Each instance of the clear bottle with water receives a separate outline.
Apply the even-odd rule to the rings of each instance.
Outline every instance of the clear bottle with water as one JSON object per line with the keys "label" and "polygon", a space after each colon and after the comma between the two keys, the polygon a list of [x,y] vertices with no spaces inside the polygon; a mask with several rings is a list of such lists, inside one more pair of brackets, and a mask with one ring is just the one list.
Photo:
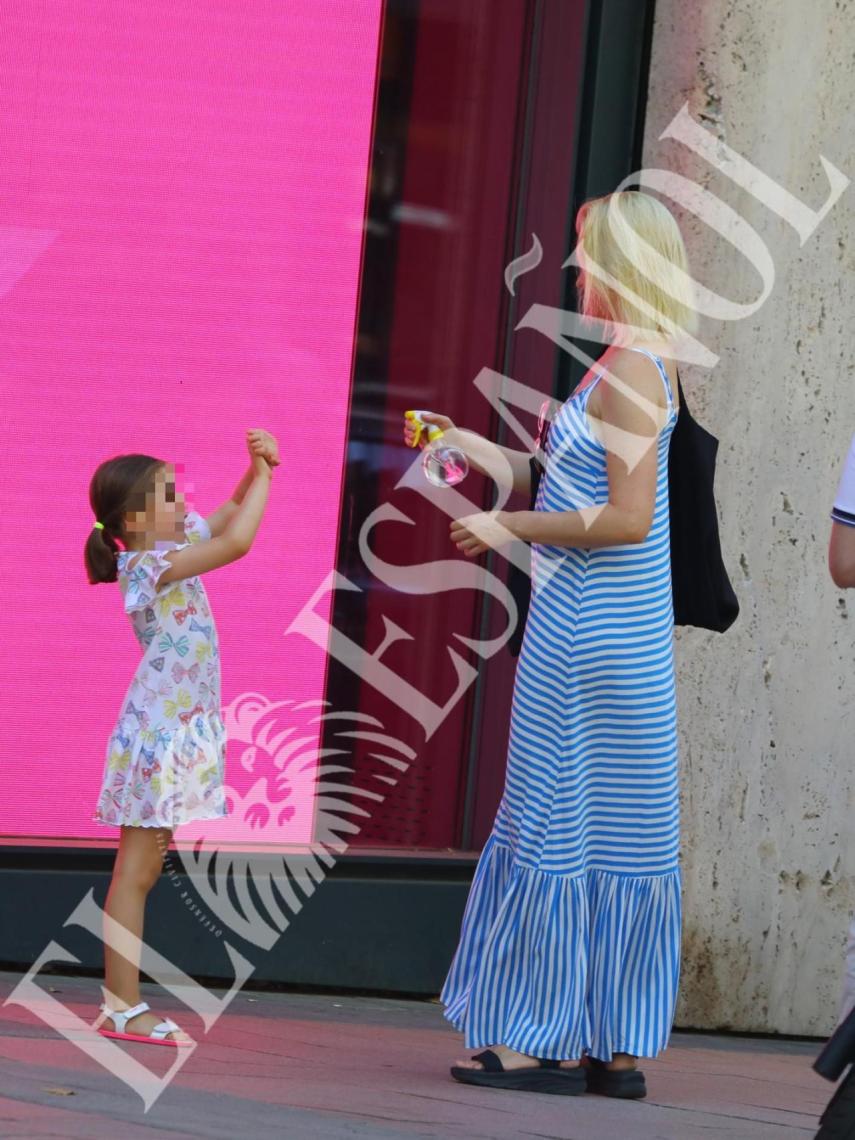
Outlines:
{"label": "clear bottle with water", "polygon": [[445,441],[445,432],[436,425],[427,423],[421,418],[424,413],[420,411],[406,411],[405,416],[412,424],[415,429],[411,446],[417,446],[425,433],[428,441],[423,451],[422,466],[426,477],[431,484],[440,488],[453,486],[461,482],[468,474],[469,464],[465,453],[459,448]]}

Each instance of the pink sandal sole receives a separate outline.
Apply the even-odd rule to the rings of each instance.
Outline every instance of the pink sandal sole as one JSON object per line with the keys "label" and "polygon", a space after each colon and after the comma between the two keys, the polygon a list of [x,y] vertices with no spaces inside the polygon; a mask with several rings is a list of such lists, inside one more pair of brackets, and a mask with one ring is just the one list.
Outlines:
{"label": "pink sandal sole", "polygon": [[186,1042],[167,1039],[154,1038],[147,1035],[142,1035],[122,1033],[100,1029],[96,1032],[105,1037],[157,1045],[161,1045],[182,1048],[180,1047],[189,1048],[193,1046],[194,1042]]}

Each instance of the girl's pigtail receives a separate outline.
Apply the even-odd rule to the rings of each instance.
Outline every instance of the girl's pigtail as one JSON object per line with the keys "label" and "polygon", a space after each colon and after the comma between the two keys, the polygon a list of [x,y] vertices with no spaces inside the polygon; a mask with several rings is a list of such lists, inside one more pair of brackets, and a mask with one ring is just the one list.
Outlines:
{"label": "girl's pigtail", "polygon": [[119,547],[110,527],[109,520],[100,520],[104,522],[103,529],[93,527],[85,545],[84,558],[87,575],[90,584],[114,582],[118,579],[116,560]]}

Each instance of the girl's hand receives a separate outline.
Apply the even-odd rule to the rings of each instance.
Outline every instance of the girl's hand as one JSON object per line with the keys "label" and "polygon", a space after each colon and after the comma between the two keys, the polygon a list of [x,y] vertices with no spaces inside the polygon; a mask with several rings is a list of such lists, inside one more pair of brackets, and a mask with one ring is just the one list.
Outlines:
{"label": "girl's hand", "polygon": [[251,456],[251,464],[254,475],[263,475],[272,478],[272,469],[269,463],[263,454],[259,453],[250,452]]}
{"label": "girl's hand", "polygon": [[[454,430],[455,426],[451,419],[441,414],[424,412],[420,418],[426,423],[438,426],[441,430],[446,431]],[[418,429],[418,425],[404,417],[404,442],[409,447],[413,447],[413,440]],[[428,443],[426,430],[422,429],[419,445],[421,449]]]}
{"label": "girl's hand", "polygon": [[516,536],[513,530],[513,512],[501,511],[483,512],[452,521],[450,525],[450,538],[467,557],[475,557],[490,549],[496,549],[512,541]]}
{"label": "girl's hand", "polygon": [[251,456],[259,454],[265,459],[271,468],[280,464],[278,444],[274,436],[270,433],[261,429],[247,429],[247,445]]}

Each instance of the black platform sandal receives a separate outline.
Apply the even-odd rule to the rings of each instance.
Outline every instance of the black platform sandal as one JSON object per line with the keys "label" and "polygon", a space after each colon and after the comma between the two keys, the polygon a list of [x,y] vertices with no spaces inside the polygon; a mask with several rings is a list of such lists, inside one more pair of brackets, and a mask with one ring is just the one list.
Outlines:
{"label": "black platform sandal", "polygon": [[582,1067],[561,1068],[561,1061],[548,1059],[538,1059],[538,1067],[529,1067],[507,1070],[503,1067],[500,1057],[492,1050],[487,1050],[473,1056],[472,1060],[480,1061],[485,1068],[479,1070],[452,1066],[450,1070],[452,1077],[461,1082],[483,1087],[502,1088],[517,1091],[528,1091],[562,1095],[578,1095],[586,1091],[587,1077]]}
{"label": "black platform sandal", "polygon": [[587,1055],[585,1063],[589,1066],[587,1076],[587,1091],[595,1094],[624,1099],[640,1099],[647,1095],[646,1083],[643,1073],[637,1069],[612,1070],[607,1068],[606,1062]]}

